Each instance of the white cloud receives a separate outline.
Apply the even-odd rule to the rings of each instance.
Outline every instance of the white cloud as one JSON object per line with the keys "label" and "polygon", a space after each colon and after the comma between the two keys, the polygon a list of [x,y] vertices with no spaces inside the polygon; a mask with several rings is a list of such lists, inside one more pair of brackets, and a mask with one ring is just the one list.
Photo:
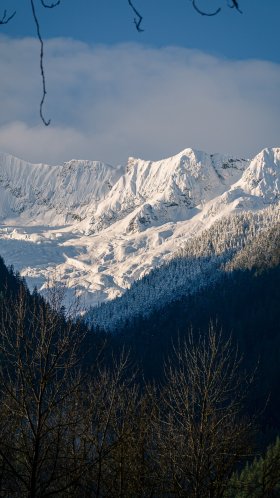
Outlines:
{"label": "white cloud", "polygon": [[157,159],[174,153],[186,147],[192,147],[212,152],[229,152],[249,157],[265,146],[279,145],[280,113],[280,65],[262,61],[232,61],[213,57],[197,51],[171,47],[156,49],[129,44],[110,47],[98,46],[92,47],[77,41],[64,39],[51,40],[46,45],[46,72],[48,93],[44,110],[45,115],[52,118],[52,125],[46,129],[41,123],[38,116],[38,106],[41,96],[38,41],[31,39],[18,40],[0,37],[1,74],[0,83],[0,149],[32,161],[57,163],[73,158],[101,159],[114,164],[125,161],[128,155]]}

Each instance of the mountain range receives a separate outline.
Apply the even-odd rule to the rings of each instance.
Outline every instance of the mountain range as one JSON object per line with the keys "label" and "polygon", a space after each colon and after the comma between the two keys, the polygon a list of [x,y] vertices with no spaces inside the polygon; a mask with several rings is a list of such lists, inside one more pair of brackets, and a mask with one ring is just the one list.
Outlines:
{"label": "mountain range", "polygon": [[[229,271],[237,254],[261,232],[279,224],[280,176],[280,148],[265,149],[252,159],[237,158],[220,154],[209,154],[188,148],[175,156],[155,162],[130,157],[125,166],[113,167],[99,161],[73,160],[58,166],[32,164],[0,152],[0,253],[7,264],[12,264],[26,279],[29,286],[44,292],[50,280],[57,280],[66,285],[68,301],[76,294],[80,296],[84,309],[98,305],[90,314],[94,323],[105,323],[111,328],[122,312],[128,318],[141,310],[143,299],[153,308],[179,295],[204,285],[223,271]],[[103,302],[112,301],[105,312]]]}

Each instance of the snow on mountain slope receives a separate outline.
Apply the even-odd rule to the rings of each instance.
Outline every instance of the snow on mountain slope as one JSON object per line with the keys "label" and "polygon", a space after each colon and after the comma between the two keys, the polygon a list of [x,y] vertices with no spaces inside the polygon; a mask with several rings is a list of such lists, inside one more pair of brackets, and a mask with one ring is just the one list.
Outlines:
{"label": "snow on mountain slope", "polygon": [[260,209],[269,204],[277,202],[280,198],[280,148],[266,148],[259,153],[250,163],[239,180],[235,183],[222,195],[213,200],[207,207],[204,214],[205,218],[221,214],[223,215],[226,211],[234,209],[249,210]]}
{"label": "snow on mountain slope", "polygon": [[127,217],[127,223],[125,229],[126,233],[132,233],[136,231],[142,231],[151,226],[159,226],[167,222],[185,220],[189,215],[189,210],[194,208],[224,192],[226,188],[239,179],[248,163],[246,160],[234,159],[230,157],[217,154],[211,155],[190,149],[186,149],[173,157],[155,162],[129,158],[125,173],[114,186],[106,198],[99,205],[93,217],[89,218],[85,226],[88,233],[96,233]]}
{"label": "snow on mountain slope", "polygon": [[[218,219],[209,227],[202,231],[195,237],[188,238],[181,246],[181,248],[159,267],[151,270],[148,275],[136,281],[120,297],[90,309],[86,316],[88,323],[100,326],[108,330],[117,331],[136,317],[148,317],[152,312],[160,310],[173,301],[178,300],[187,295],[193,294],[205,287],[210,287],[219,280],[225,271],[229,271],[233,268],[246,267],[243,263],[247,264],[253,250],[257,254],[257,242],[261,244],[260,252],[264,253],[273,247],[275,252],[269,256],[275,257],[280,249],[279,244],[280,212],[280,203],[275,203],[263,209],[252,211],[237,211]],[[241,260],[237,257],[241,255]]]}
{"label": "snow on mountain slope", "polygon": [[79,220],[88,215],[88,208],[90,203],[92,210],[98,202],[104,198],[121,174],[120,168],[114,168],[101,162],[72,160],[60,166],[51,166],[43,164],[31,164],[4,153],[0,153],[0,219],[11,224],[48,224],[57,225],[73,223],[74,220]]}
{"label": "snow on mountain slope", "polygon": [[65,283],[71,297],[74,291],[82,296],[85,306],[94,305],[121,295],[135,281],[174,256],[190,237],[197,237],[204,229],[209,229],[216,220],[236,211],[262,209],[265,205],[276,202],[278,197],[280,172],[279,149],[266,149],[250,162],[217,154],[213,155],[188,149],[173,157],[154,162],[130,158],[126,168],[113,168],[100,162],[82,161],[70,161],[61,166],[33,165],[4,154],[0,155],[0,252],[7,264],[13,264],[26,278],[30,286],[36,285],[43,291],[48,279],[55,278]]}
{"label": "snow on mountain slope", "polygon": [[277,201],[280,197],[280,177],[279,173],[280,163],[280,148],[274,148],[272,149],[265,149],[254,158],[250,165],[244,173],[240,181],[236,185],[235,187],[239,187],[243,189],[247,194],[263,198],[266,203]]}

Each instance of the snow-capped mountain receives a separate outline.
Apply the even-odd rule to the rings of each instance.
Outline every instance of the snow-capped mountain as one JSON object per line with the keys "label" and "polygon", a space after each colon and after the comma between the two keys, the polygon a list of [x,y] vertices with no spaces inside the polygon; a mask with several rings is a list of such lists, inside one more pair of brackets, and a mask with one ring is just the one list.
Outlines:
{"label": "snow-capped mountain", "polygon": [[265,149],[252,160],[249,166],[244,173],[241,180],[236,184],[235,189],[239,187],[248,195],[262,198],[267,203],[274,202],[280,198],[280,178],[279,174],[280,156],[280,148],[275,148],[273,149]]}
{"label": "snow-capped mountain", "polygon": [[84,298],[85,306],[94,305],[121,295],[135,281],[177,255],[189,239],[199,236],[203,231],[208,230],[218,220],[235,212],[263,210],[267,206],[276,204],[280,197],[280,148],[264,150],[251,161],[218,154],[211,155],[188,149],[170,158],[155,162],[130,158],[126,166],[116,168],[100,162],[74,160],[58,166],[50,166],[42,164],[32,165],[7,154],[0,154],[0,253],[8,264],[12,264],[24,275],[31,286],[35,285],[42,291],[50,278],[58,279],[66,284],[70,297],[74,290]]}
{"label": "snow-capped mountain", "polygon": [[100,201],[105,198],[112,187],[121,175],[121,168],[116,168],[97,161],[89,161],[73,160],[58,166],[51,166],[44,164],[31,164],[7,154],[0,153],[0,220],[4,223],[34,225],[46,224],[61,225],[72,223],[76,220],[80,220],[89,214],[89,206],[95,210]]}
{"label": "snow-capped mountain", "polygon": [[211,155],[190,149],[186,149],[173,157],[155,162],[129,158],[125,174],[121,176],[105,199],[98,206],[93,216],[88,218],[87,233],[96,233],[121,220],[126,218],[125,233],[130,233],[142,231],[152,226],[160,226],[168,222],[185,220],[189,215],[189,210],[205,203],[222,193],[233,183],[239,179],[247,164],[246,160],[233,158],[216,154]]}
{"label": "snow-capped mountain", "polygon": [[258,252],[265,254],[270,262],[268,247],[273,245],[275,253],[280,252],[280,202],[263,209],[232,212],[230,216],[223,216],[196,236],[188,238],[181,246],[179,250],[173,254],[158,267],[152,270],[140,280],[136,280],[119,298],[112,300],[90,309],[86,316],[87,321],[91,324],[100,326],[110,331],[121,330],[123,326],[138,317],[149,317],[152,312],[162,310],[171,303],[198,292],[205,288],[210,288],[223,277],[224,273],[235,269],[251,267],[248,263],[254,252],[256,261]]}

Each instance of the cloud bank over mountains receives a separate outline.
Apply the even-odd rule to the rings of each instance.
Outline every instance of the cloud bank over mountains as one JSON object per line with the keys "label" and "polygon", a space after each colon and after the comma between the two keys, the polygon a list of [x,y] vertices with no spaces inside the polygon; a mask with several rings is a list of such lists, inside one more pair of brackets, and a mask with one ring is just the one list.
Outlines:
{"label": "cloud bank over mountains", "polygon": [[45,67],[48,93],[44,110],[45,116],[52,119],[51,127],[46,128],[40,123],[38,110],[41,94],[41,84],[39,68],[39,47],[36,39],[14,39],[0,36],[1,75],[0,84],[1,114],[0,119],[0,149],[35,162],[59,163],[72,158],[101,159],[112,164],[123,163],[129,155],[154,159],[168,155],[188,145],[202,150],[228,152],[249,158],[264,146],[273,146],[279,144],[280,114],[280,65],[271,62],[254,60],[238,61],[219,58],[197,51],[174,47],[150,48],[134,44],[111,46],[92,46],[70,39],[53,39],[46,43]]}

